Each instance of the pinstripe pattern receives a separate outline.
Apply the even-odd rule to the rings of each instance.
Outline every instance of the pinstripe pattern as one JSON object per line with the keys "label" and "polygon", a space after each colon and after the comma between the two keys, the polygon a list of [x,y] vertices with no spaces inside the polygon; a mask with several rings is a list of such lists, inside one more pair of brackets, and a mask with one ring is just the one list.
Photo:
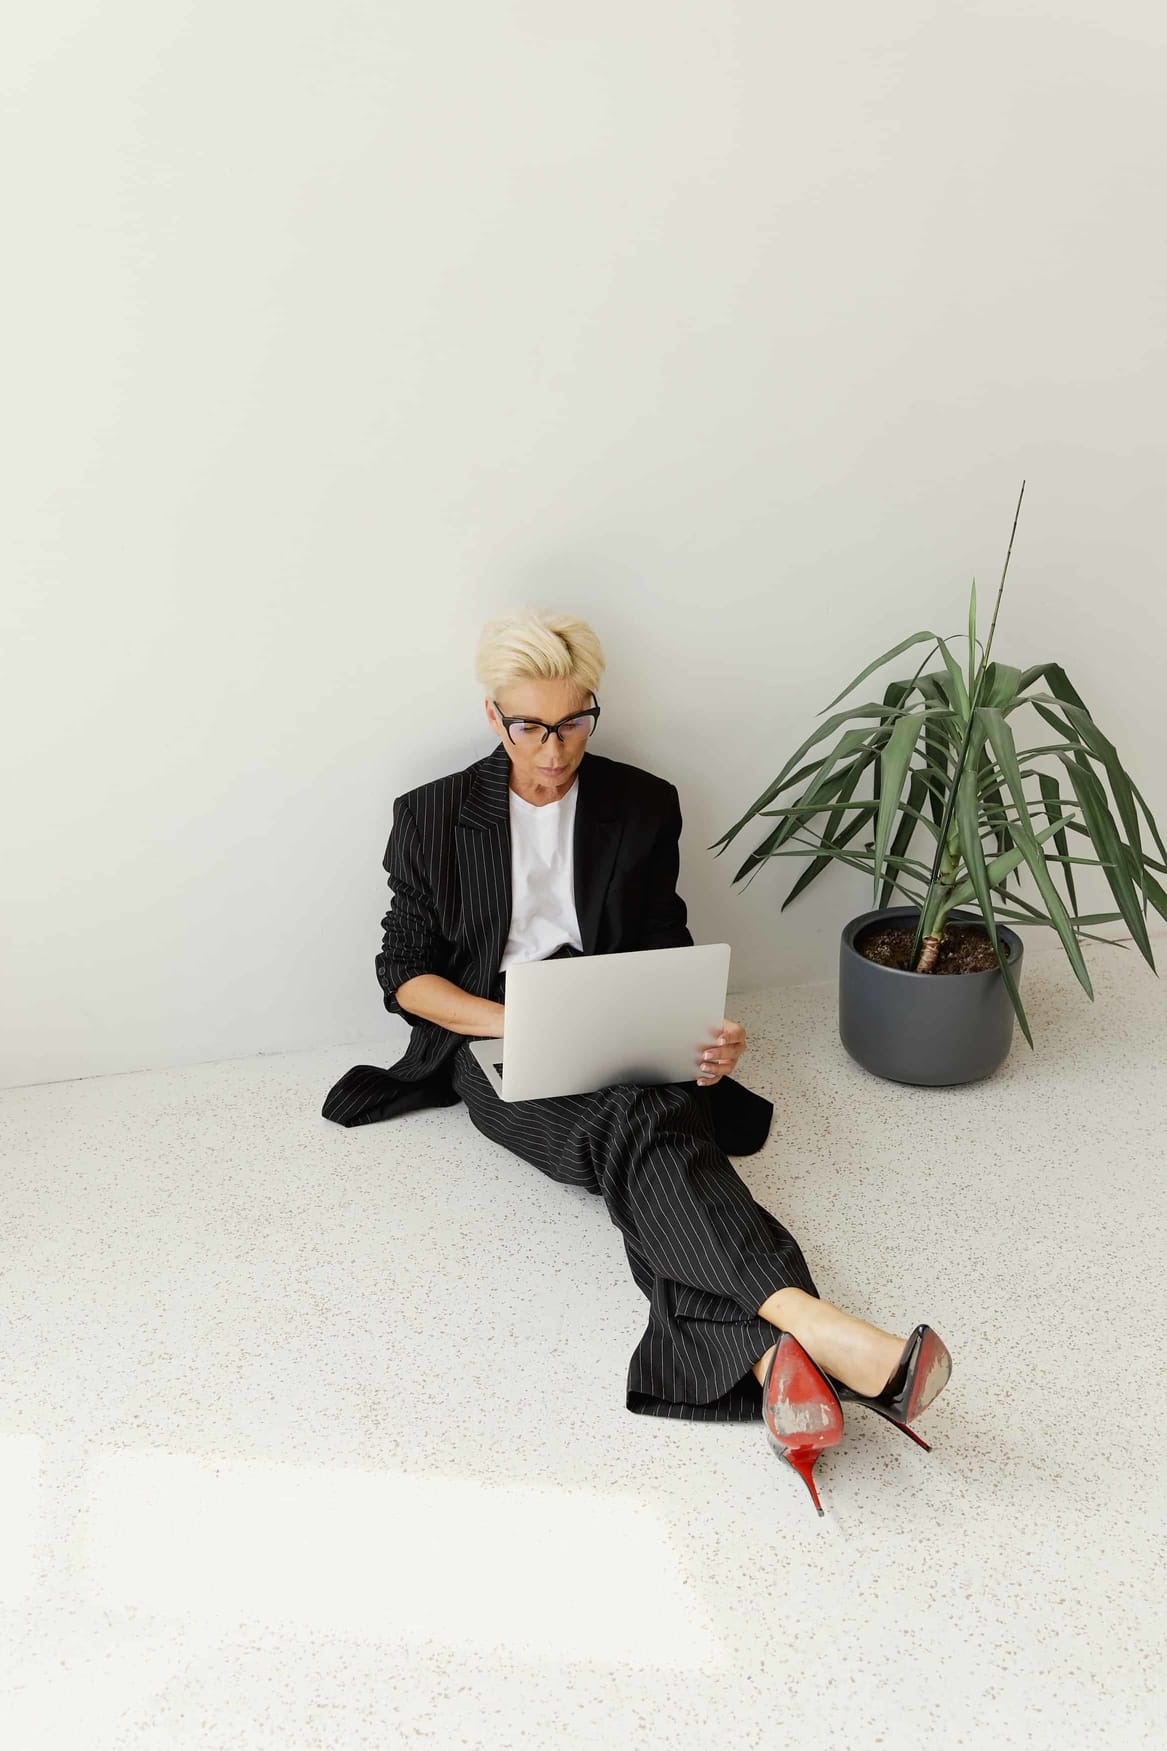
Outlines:
{"label": "pinstripe pattern", "polygon": [[453,1082],[478,1129],[554,1179],[603,1196],[612,1223],[620,1229],[632,1275],[650,1303],[649,1325],[628,1364],[626,1408],[647,1414],[716,1421],[760,1419],[761,1392],[750,1365],[777,1337],[776,1329],[754,1312],[776,1288],[794,1286],[817,1292],[800,1250],[790,1234],[754,1199],[726,1155],[714,1144],[704,1096],[695,1083],[652,1086],[616,1085],[585,1095],[510,1103],[499,1101],[464,1039],[453,1058]]}
{"label": "pinstripe pattern", "polygon": [[[412,1026],[409,1048],[391,1074],[405,1083],[431,1077],[445,1064],[476,1128],[553,1178],[603,1196],[612,1222],[620,1230],[633,1277],[650,1302],[649,1324],[629,1363],[625,1404],[634,1412],[699,1420],[760,1420],[762,1396],[750,1366],[778,1335],[754,1310],[775,1290],[790,1284],[817,1293],[801,1252],[791,1235],[753,1197],[714,1138],[707,1092],[692,1082],[660,1086],[616,1085],[585,1095],[512,1103],[499,1101],[463,1037],[401,1010],[395,989],[411,977],[434,971],[478,996],[505,1002],[505,974],[498,969],[511,926],[509,762],[502,743],[484,760],[397,798],[384,864],[394,893],[376,966],[386,1006]],[[676,893],[681,819],[676,787],[642,770],[587,753],[580,765],[573,860],[576,905],[584,954],[692,944],[684,903]]]}

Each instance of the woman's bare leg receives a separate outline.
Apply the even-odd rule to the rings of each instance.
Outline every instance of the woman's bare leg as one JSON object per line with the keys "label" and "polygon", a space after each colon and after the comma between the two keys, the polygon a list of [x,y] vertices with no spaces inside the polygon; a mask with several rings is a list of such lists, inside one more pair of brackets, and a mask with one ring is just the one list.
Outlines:
{"label": "woman's bare leg", "polygon": [[[816,1364],[826,1373],[864,1395],[878,1395],[900,1361],[906,1341],[795,1287],[775,1291],[758,1310],[759,1315],[795,1337]],[[773,1346],[753,1364],[753,1370],[761,1383]]]}

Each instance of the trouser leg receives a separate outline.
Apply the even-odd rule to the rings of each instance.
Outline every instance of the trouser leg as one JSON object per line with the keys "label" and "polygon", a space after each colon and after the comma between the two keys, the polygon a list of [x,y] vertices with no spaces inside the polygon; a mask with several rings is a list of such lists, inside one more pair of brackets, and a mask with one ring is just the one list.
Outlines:
{"label": "trouser leg", "polygon": [[628,1365],[627,1408],[643,1413],[703,1420],[743,1420],[761,1417],[760,1389],[751,1365],[779,1335],[755,1310],[779,1287],[795,1286],[817,1293],[801,1250],[792,1236],[752,1195],[712,1136],[707,1111],[694,1085],[616,1085],[587,1095],[511,1103],[500,1101],[465,1046],[454,1056],[453,1079],[478,1130],[551,1176],[603,1196],[611,1220],[621,1231],[632,1275],[651,1305],[648,1326]]}
{"label": "trouser leg", "polygon": [[761,1417],[761,1391],[751,1365],[777,1339],[778,1329],[755,1312],[775,1289],[791,1286],[818,1293],[795,1238],[751,1194],[729,1160],[713,1141],[704,1106],[685,1084],[608,1090],[602,1121],[602,1164],[596,1167],[612,1219],[621,1227],[631,1270],[650,1303],[649,1324],[629,1364],[626,1400],[629,1409],[643,1413],[700,1420],[737,1421]]}
{"label": "trouser leg", "polygon": [[730,1161],[712,1139],[704,1114],[686,1084],[656,1086],[616,1085],[592,1095],[585,1141],[613,1222],[644,1257],[654,1273],[740,1303],[752,1313],[777,1289],[791,1285],[813,1290],[802,1251],[787,1230],[754,1199]]}

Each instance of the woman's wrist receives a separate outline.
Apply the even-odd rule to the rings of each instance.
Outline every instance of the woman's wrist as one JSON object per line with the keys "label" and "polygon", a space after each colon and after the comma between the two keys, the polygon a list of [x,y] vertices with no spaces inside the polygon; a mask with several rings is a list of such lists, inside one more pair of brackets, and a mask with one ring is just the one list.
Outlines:
{"label": "woman's wrist", "polygon": [[439,975],[423,974],[403,983],[397,990],[397,1002],[402,1009],[456,1033],[472,1037],[502,1037],[504,1005],[468,992]]}

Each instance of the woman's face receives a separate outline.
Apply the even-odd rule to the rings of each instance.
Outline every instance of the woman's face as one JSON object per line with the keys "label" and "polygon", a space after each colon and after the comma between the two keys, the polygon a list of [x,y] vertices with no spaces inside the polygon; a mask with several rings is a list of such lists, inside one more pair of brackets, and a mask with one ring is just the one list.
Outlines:
{"label": "woman's face", "polygon": [[[586,751],[591,719],[580,733],[571,734],[564,725],[563,743],[555,734],[542,741],[542,730],[521,731],[519,725],[511,725],[512,741],[489,699],[485,703],[487,720],[504,745],[516,776],[530,789],[549,787],[561,791],[569,785]],[[528,680],[511,683],[496,694],[500,710],[509,717],[524,717],[550,725],[594,704],[593,696],[568,680]]]}

